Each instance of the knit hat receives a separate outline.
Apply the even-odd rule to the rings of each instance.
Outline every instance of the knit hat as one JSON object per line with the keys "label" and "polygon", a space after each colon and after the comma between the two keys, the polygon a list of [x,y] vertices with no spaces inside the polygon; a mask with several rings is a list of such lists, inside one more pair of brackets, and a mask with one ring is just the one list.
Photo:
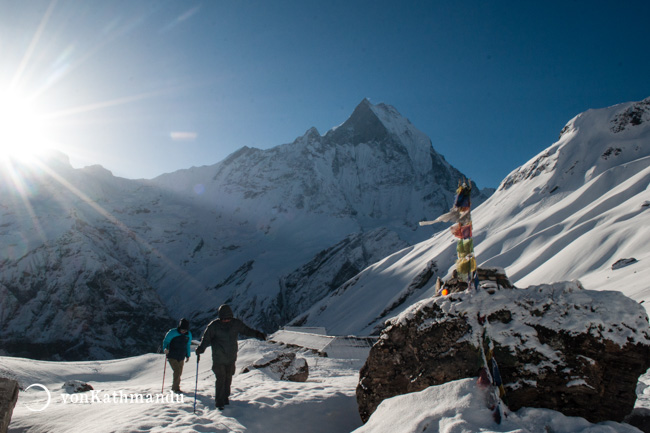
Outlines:
{"label": "knit hat", "polygon": [[187,319],[183,318],[179,320],[178,330],[189,330],[189,322]]}
{"label": "knit hat", "polygon": [[226,304],[224,304],[219,307],[218,313],[219,319],[223,320],[226,319],[232,319],[234,316],[232,310],[230,306]]}

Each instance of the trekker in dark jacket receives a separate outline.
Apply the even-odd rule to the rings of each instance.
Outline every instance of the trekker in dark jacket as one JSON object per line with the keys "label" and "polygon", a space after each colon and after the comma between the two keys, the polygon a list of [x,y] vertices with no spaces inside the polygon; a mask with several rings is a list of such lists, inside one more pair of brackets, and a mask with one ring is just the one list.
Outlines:
{"label": "trekker in dark jacket", "polygon": [[211,345],[212,351],[213,371],[216,377],[215,404],[217,409],[223,410],[224,406],[228,404],[232,379],[235,372],[235,363],[237,358],[239,334],[265,340],[266,334],[248,327],[241,320],[234,318],[232,310],[227,304],[219,306],[218,314],[219,318],[211,322],[204,331],[200,344],[195,352],[199,356]]}
{"label": "trekker in dark jacket", "polygon": [[191,353],[191,345],[192,335],[189,329],[189,321],[182,317],[177,328],[173,328],[168,331],[163,342],[163,349],[167,357],[167,359],[173,371],[173,378],[172,391],[176,393],[181,393],[180,386],[180,382],[183,369],[183,361],[185,358],[188,363]]}

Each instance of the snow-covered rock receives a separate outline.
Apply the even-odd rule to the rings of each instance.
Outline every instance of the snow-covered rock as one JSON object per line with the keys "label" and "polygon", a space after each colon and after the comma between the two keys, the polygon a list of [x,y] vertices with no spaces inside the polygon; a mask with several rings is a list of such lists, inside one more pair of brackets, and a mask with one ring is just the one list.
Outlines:
{"label": "snow-covered rock", "polygon": [[650,327],[647,314],[642,306],[617,291],[586,291],[576,282],[534,286],[524,289],[511,289],[468,291],[422,301],[390,321],[361,370],[357,395],[362,419],[367,420],[382,400],[459,379],[477,376],[491,349],[498,364],[510,409],[517,410],[523,407],[549,408],[570,416],[579,416],[594,422],[609,420],[621,421],[634,409],[637,382],[650,366]]}
{"label": "snow-covered rock", "polygon": [[67,393],[81,393],[91,391],[94,389],[91,385],[83,381],[77,380],[67,380],[62,387]]}
{"label": "snow-covered rock", "polygon": [[305,358],[297,357],[295,352],[287,351],[271,353],[249,365],[242,369],[241,374],[247,373],[255,369],[265,371],[277,380],[286,380],[294,382],[306,382],[309,376],[309,367]]}
{"label": "snow-covered rock", "polygon": [[614,270],[620,269],[638,262],[635,258],[627,258],[625,259],[620,259],[616,261],[616,262],[612,264],[611,269]]}

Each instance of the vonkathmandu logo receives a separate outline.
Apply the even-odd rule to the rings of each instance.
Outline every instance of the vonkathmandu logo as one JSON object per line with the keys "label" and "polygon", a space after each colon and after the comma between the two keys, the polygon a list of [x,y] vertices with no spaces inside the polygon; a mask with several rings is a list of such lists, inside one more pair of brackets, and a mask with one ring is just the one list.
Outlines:
{"label": "vonkathmandu logo", "polygon": [[51,402],[51,396],[50,392],[47,387],[41,384],[35,383],[25,388],[25,392],[32,388],[39,388],[46,392],[47,396],[47,402],[43,405],[45,406],[35,408],[33,407],[27,406],[27,409],[31,411],[38,412],[45,410],[50,404]]}
{"label": "vonkathmandu logo", "polygon": [[[171,404],[184,403],[184,395],[171,392],[166,394],[162,393],[133,393],[121,391],[116,391],[110,392],[99,390],[92,390],[87,392],[71,394],[65,393],[60,394],[62,404]],[[46,393],[46,401],[33,402],[26,406],[29,411],[40,412],[48,408],[52,402],[52,394],[46,386],[41,384],[36,383],[27,387],[25,391],[32,389],[38,389]]]}
{"label": "vonkathmandu logo", "polygon": [[92,390],[88,392],[75,394],[60,394],[64,404],[167,404],[184,403],[184,398],[183,394],[176,394],[170,391],[168,394],[159,393],[155,394],[131,393],[127,393],[120,391],[107,392],[100,390]]}

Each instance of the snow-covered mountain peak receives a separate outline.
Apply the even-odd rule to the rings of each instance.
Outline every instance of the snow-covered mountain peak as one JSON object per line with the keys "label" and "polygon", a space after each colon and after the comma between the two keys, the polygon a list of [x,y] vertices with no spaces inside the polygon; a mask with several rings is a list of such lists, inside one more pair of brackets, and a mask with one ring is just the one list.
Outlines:
{"label": "snow-covered mountain peak", "polygon": [[380,103],[376,105],[373,105],[368,102],[370,110],[376,115],[387,129],[392,133],[399,136],[405,131],[413,127],[410,121],[399,113],[395,107],[384,103]]}
{"label": "snow-covered mountain peak", "polygon": [[407,144],[415,144],[428,149],[431,145],[430,141],[427,136],[414,127],[409,120],[402,116],[393,106],[383,103],[373,105],[368,99],[364,99],[355,109],[350,117],[341,125],[329,131],[325,136],[332,141],[357,145],[363,143],[381,143],[391,139]]}
{"label": "snow-covered mountain peak", "polygon": [[[38,170],[39,167],[48,167],[61,170],[72,170],[72,166],[70,162],[69,156],[62,152],[54,149],[47,149],[40,153],[36,154],[34,159],[37,163],[26,162],[18,158],[9,157],[12,166],[17,167],[22,167],[27,170],[34,171]],[[33,169],[29,167],[34,167]]]}
{"label": "snow-covered mountain peak", "polygon": [[498,190],[506,190],[519,182],[526,182],[531,191],[539,187],[549,194],[556,193],[570,193],[610,169],[650,156],[650,148],[647,144],[650,139],[650,97],[642,101],[620,104],[606,108],[589,110],[571,119],[562,130],[558,141],[507,176],[501,184]]}
{"label": "snow-covered mountain peak", "polygon": [[312,128],[308,129],[304,135],[304,137],[306,137],[310,139],[316,139],[321,137],[320,133],[319,132],[316,127],[310,127]]}
{"label": "snow-covered mountain peak", "polygon": [[323,138],[326,144],[344,144],[376,150],[387,158],[395,159],[396,155],[403,155],[403,157],[418,175],[424,175],[430,171],[432,166],[431,161],[434,160],[435,171],[442,173],[448,170],[449,166],[444,159],[436,153],[428,136],[414,126],[393,107],[383,103],[373,105],[368,99],[364,99],[355,109],[350,117],[341,125],[328,131]]}
{"label": "snow-covered mountain peak", "polygon": [[316,143],[321,141],[322,137],[316,127],[311,127],[301,136],[297,138],[292,144],[297,145],[308,144]]}
{"label": "snow-covered mountain peak", "polygon": [[376,142],[382,142],[386,140],[389,132],[386,127],[373,109],[369,101],[365,98],[355,109],[350,117],[341,125],[336,128],[329,131],[326,136],[330,141],[355,145],[363,143]]}
{"label": "snow-covered mountain peak", "polygon": [[95,164],[96,165],[87,166],[83,168],[83,171],[89,174],[91,174],[95,176],[101,176],[109,178],[114,176],[112,172],[101,165]]}
{"label": "snow-covered mountain peak", "polygon": [[[435,215],[447,208],[461,174],[436,153],[429,138],[416,128],[393,107],[386,104],[373,105],[365,98],[345,122],[322,136],[316,128],[311,128],[293,142],[265,150],[245,148],[233,153],[220,163],[189,173],[185,170],[158,177],[155,181],[159,186],[196,197],[194,186],[199,183],[206,185],[199,199],[231,204],[229,208],[245,213],[244,208],[252,206],[258,214],[261,201],[266,201],[265,206],[301,214],[306,211],[337,216],[351,216],[367,230],[397,219],[411,235],[417,221]],[[263,225],[277,225],[280,221],[269,213]],[[210,176],[210,185],[200,178]]]}
{"label": "snow-covered mountain peak", "polygon": [[[198,270],[216,289],[210,293],[230,301],[237,311],[256,315],[249,317],[266,327],[304,304],[287,304],[293,298],[313,299],[302,288],[290,296],[280,295],[274,299],[270,296],[292,281],[310,281],[304,288],[315,286],[327,288],[354,269],[358,271],[378,258],[369,253],[377,247],[386,253],[399,249],[398,242],[415,243],[427,238],[429,233],[417,230],[417,221],[434,218],[448,208],[453,199],[457,182],[463,175],[435,152],[429,138],[417,129],[394,108],[385,104],[372,105],[367,99],[362,101],[344,123],[321,136],[314,127],[293,142],[265,150],[244,148],[214,166],[203,167],[191,172],[186,170],[164,175],[154,180],[157,185],[177,192],[218,212],[218,229],[228,235],[226,241],[220,232],[218,242],[237,247],[218,251],[223,257],[218,266],[211,266],[210,271]],[[350,236],[356,233],[372,233],[382,227],[388,229],[385,236]],[[328,261],[327,251],[339,251],[344,261]],[[478,203],[486,197],[480,193],[475,198]],[[286,245],[295,245],[296,254]]]}
{"label": "snow-covered mountain peak", "polygon": [[48,150],[36,156],[33,161],[26,161],[20,158],[16,158],[9,156],[3,159],[0,171],[0,193],[6,192],[14,196],[22,194],[32,195],[38,193],[54,172],[60,180],[66,178],[75,170],[70,164],[69,157],[60,151],[52,150]]}

